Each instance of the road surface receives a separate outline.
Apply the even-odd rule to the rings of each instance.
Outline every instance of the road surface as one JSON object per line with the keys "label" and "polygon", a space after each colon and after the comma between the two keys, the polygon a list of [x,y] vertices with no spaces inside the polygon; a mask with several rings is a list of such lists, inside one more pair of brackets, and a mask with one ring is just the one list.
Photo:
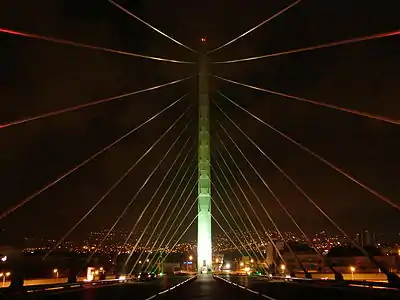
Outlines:
{"label": "road surface", "polygon": [[310,284],[292,282],[272,281],[268,282],[265,278],[259,277],[237,276],[219,276],[219,277],[262,294],[278,300],[309,299],[337,300],[358,299],[366,300],[379,299],[400,299],[400,291],[376,289],[361,287],[349,287],[340,288],[323,285],[328,283],[328,282],[320,284],[314,283]]}
{"label": "road surface", "polygon": [[348,300],[361,299],[365,300],[374,299],[400,299],[400,292],[391,290],[384,290],[368,288],[344,287],[337,288],[323,285],[329,282],[290,283],[279,281],[269,281],[264,278],[243,276],[219,276],[216,280],[210,275],[199,275],[196,280],[192,280],[178,286],[175,286],[187,280],[189,276],[167,276],[153,281],[145,282],[118,283],[114,284],[78,287],[74,289],[53,290],[28,293],[13,296],[6,299],[21,299],[32,300],[36,299],[55,300],[122,300],[126,299],[145,300],[152,300],[157,293],[156,300],[160,299],[169,300],[188,300],[192,299],[199,300],[215,300],[219,299],[230,300],[244,300],[267,299],[274,300],[299,299]]}

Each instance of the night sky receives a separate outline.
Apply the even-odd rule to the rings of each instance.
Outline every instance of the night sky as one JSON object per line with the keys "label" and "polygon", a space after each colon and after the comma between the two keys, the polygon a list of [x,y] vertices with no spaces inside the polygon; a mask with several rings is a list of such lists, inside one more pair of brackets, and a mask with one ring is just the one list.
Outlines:
{"label": "night sky", "polygon": [[[191,143],[197,140],[196,81],[194,77],[188,81],[155,91],[0,130],[0,154],[1,211],[6,210],[150,117],[187,92],[187,98],[110,150],[1,221],[0,226],[17,239],[27,235],[57,238],[64,234],[189,106],[193,106],[172,131],[82,225],[71,236],[82,237],[87,231],[110,227],[120,213],[187,123],[192,120],[167,159],[117,227],[130,229],[188,137]],[[347,231],[352,234],[365,228],[392,237],[399,231],[399,212],[392,208],[242,112],[213,91],[217,89],[261,118],[399,204],[398,176],[400,145],[398,126],[251,90],[211,78],[210,98],[215,101],[335,220]],[[0,122],[5,123],[39,114],[149,87],[196,74],[196,66],[158,62],[4,34],[0,34]],[[236,64],[212,65],[212,72],[226,78],[293,95],[399,119],[400,75],[400,41],[398,36],[360,43]],[[196,62],[197,55],[160,35],[104,0],[61,0],[17,1],[2,1],[0,13],[0,27],[137,53]],[[215,61],[234,59],[271,53],[400,29],[397,1],[330,1],[306,0],[245,37],[210,56]],[[211,50],[249,29],[291,3],[291,1],[208,1],[138,1],[118,0],[120,4],[155,26],[191,47],[198,48],[200,38],[206,36]],[[212,107],[212,157],[222,163],[216,148],[226,156],[215,133],[220,135],[282,230],[293,230],[293,226],[218,126],[217,119],[225,126],[299,223],[307,232],[314,233],[325,227],[336,234],[329,224],[222,115],[216,107]],[[250,198],[265,225],[271,227],[255,200]],[[186,238],[195,238],[195,228],[191,228]],[[221,186],[213,175],[213,180],[222,194]],[[155,207],[161,196],[162,191],[151,206]],[[188,203],[196,199],[192,194]],[[215,193],[217,203],[222,204]]]}

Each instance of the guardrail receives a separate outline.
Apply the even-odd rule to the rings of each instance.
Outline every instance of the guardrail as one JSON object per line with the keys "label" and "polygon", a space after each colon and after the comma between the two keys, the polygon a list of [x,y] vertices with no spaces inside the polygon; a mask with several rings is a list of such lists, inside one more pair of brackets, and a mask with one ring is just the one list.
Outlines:
{"label": "guardrail", "polygon": [[20,294],[51,291],[79,288],[90,286],[108,285],[113,284],[123,283],[130,280],[128,279],[104,279],[106,280],[86,281],[81,281],[74,283],[65,283],[45,284],[39,285],[23,286],[17,289],[10,287],[2,288],[1,291],[4,294],[9,295],[13,294],[15,295]]}
{"label": "guardrail", "polygon": [[310,278],[306,278],[286,276],[280,276],[260,275],[260,276],[271,280],[276,279],[290,282],[313,283],[317,283],[324,284],[328,285],[332,287],[347,287],[345,286],[361,287],[380,288],[384,289],[399,290],[399,288],[391,286],[388,282],[380,282],[361,280],[338,280],[330,279]]}

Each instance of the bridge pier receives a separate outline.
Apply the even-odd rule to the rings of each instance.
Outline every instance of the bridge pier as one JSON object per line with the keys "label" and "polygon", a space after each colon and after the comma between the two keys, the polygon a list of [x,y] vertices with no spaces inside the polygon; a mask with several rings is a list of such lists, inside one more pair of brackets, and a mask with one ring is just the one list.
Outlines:
{"label": "bridge pier", "polygon": [[200,52],[199,69],[198,94],[199,100],[198,117],[199,119],[198,124],[198,218],[197,263],[198,273],[211,273],[212,269],[211,212],[211,192],[210,169],[210,136],[209,113],[208,67],[208,60],[206,52],[206,41],[203,37],[201,40],[202,43]]}

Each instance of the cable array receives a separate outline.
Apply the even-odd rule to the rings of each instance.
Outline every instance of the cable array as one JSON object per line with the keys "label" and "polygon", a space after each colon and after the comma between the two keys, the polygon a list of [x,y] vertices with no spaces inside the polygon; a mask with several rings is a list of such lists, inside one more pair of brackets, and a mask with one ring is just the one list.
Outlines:
{"label": "cable array", "polygon": [[[143,218],[143,215],[160,190],[166,180],[171,173],[172,170],[178,160],[186,149],[186,146],[191,138],[189,137],[185,142],[181,149],[178,153],[176,157],[154,192],[150,198],[149,202],[146,204],[145,208],[141,214],[139,219]],[[133,248],[132,248],[131,252],[126,261],[125,264],[126,265],[132,255],[135,251],[139,243],[143,237],[148,228],[161,207],[165,198],[166,194],[169,190],[169,188],[159,202],[157,206],[146,225]],[[129,234],[125,240],[122,248],[124,248],[128,242],[136,228],[138,221],[132,228]],[[187,156],[183,160],[181,167],[186,160]],[[188,154],[193,149],[193,145],[189,150]],[[178,174],[181,168],[177,170],[176,176]],[[115,262],[118,256],[118,254],[113,261]],[[173,199],[171,197],[170,201]],[[148,244],[144,247],[146,248]]]}
{"label": "cable array", "polygon": [[[107,191],[89,210],[80,220],[75,223],[72,227],[54,246],[45,256],[44,259],[55,250],[76,228],[80,224],[92,213],[117,186],[127,177],[130,173],[160,142],[177,124],[187,113],[190,107],[185,110],[151,146],[145,151],[143,155],[138,158],[134,163]],[[123,211],[119,216],[107,233],[103,238],[96,248],[91,254],[88,260],[95,254],[118,223],[122,217],[127,211],[134,201],[163,162],[170,151],[168,151],[162,158],[152,171],[136,193],[125,207]],[[178,139],[176,139],[173,145],[177,142]],[[188,125],[188,124],[184,128],[185,131]],[[171,147],[169,150],[173,149]]]}
{"label": "cable array", "polygon": [[238,104],[226,96],[225,99],[227,100],[235,106],[239,108],[246,113],[256,120],[265,125],[269,128],[300,148],[328,166],[366,190],[391,206],[396,209],[400,211],[400,206],[378,192],[373,189],[362,183],[358,180],[329,161],[325,159],[300,143],[296,141],[276,128],[249,111]]}
{"label": "cable array", "polygon": [[[157,244],[166,227],[171,217],[177,206],[177,203],[169,214],[166,221],[165,220],[164,226],[160,230],[160,224],[172,203],[175,198],[176,193],[179,191],[184,180],[190,169],[190,168],[194,161],[194,156],[182,176],[175,190],[169,200],[157,222],[152,231],[143,249],[147,249],[148,246],[154,235],[158,229],[159,233],[154,241],[150,250],[145,258],[146,261],[157,245],[160,249],[161,245]],[[167,189],[160,201],[161,204],[164,201],[175,182],[189,156],[190,151],[188,151],[179,168]],[[144,252],[142,251],[132,267],[132,271],[134,270],[137,264],[140,260]],[[130,259],[133,254],[132,250],[124,264],[126,266]],[[191,174],[190,178],[192,178],[195,173],[196,168]],[[178,204],[182,197],[179,197],[177,202]],[[143,237],[143,233],[140,238],[139,237],[140,241]],[[187,188],[187,183],[184,190]]]}
{"label": "cable array", "polygon": [[[353,241],[347,233],[327,214],[317,205],[315,201],[310,198],[291,177],[290,177],[253,141],[222,109],[217,103],[216,105],[226,118],[264,155],[285,177],[308,201],[316,207],[318,211],[328,219],[347,239],[352,245],[358,249],[387,276],[389,283],[394,284],[398,284],[399,280],[397,276],[391,272],[362,247]],[[219,92],[218,93],[237,107],[246,112],[254,118],[297,145],[302,149],[321,160],[321,157],[302,145],[281,132],[271,125],[257,117],[239,105],[231,99]],[[273,195],[275,200],[279,201],[280,206],[294,223],[299,230],[306,238],[309,241],[306,235],[287,210],[277,197]],[[260,179],[271,193],[274,194],[259,174],[257,170],[253,167],[253,169],[257,174]],[[328,263],[328,265],[339,279],[343,279],[343,276],[332,268],[332,264]],[[252,165],[248,160],[231,137],[231,141],[236,144],[237,149],[239,150],[249,164]],[[329,167],[334,165],[324,159],[322,161],[327,163]],[[224,129],[225,134],[230,137],[229,133]],[[333,168],[337,171],[337,166]],[[389,204],[393,204],[392,203],[389,199]],[[220,127],[224,127],[219,123]],[[312,246],[311,242],[309,246]]]}
{"label": "cable array", "polygon": [[73,173],[81,168],[85,165],[90,162],[103,153],[107,151],[138,130],[174,106],[179,102],[187,96],[184,95],[148,119],[126,133],[91,156],[66,172],[53,181],[49,183],[40,189],[24,199],[17,204],[1,214],[0,216],[0,220],[12,213],[38,196]]}

